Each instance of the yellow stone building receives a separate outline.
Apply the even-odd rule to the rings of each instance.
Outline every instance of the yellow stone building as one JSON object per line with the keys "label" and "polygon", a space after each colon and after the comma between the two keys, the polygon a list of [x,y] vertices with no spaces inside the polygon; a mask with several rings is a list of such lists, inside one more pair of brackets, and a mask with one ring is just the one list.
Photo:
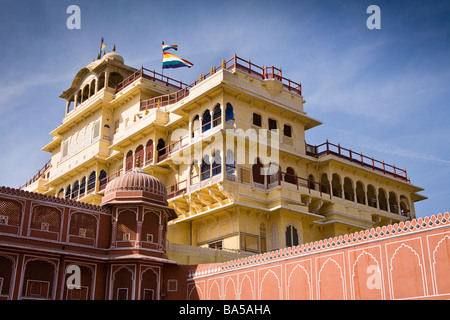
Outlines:
{"label": "yellow stone building", "polygon": [[184,263],[197,263],[219,261],[313,241],[415,218],[414,203],[427,198],[417,193],[424,189],[411,184],[406,171],[330,142],[317,146],[305,143],[305,131],[318,126],[321,122],[308,116],[305,111],[301,85],[287,78],[276,67],[261,67],[235,56],[223,61],[189,85],[144,68],[136,69],[125,64],[123,58],[115,52],[110,52],[80,70],[69,87],[60,97],[66,100],[66,112],[61,124],[50,133],[54,137],[42,150],[52,153],[50,161],[25,185],[23,189],[100,205],[106,183],[136,166],[166,183],[170,207],[175,208],[178,218],[170,222],[168,232],[169,257]]}

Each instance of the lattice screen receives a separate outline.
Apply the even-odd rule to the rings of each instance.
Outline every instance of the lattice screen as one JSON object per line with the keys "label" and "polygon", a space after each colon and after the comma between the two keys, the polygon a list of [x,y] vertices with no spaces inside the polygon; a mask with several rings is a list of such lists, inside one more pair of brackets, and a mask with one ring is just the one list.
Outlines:
{"label": "lattice screen", "polygon": [[[95,238],[96,234],[97,224],[97,220],[92,216],[88,214],[82,213],[75,213],[71,215],[69,231],[69,234],[77,236],[84,236],[87,238]],[[80,229],[85,229],[85,234],[81,233],[80,235]]]}
{"label": "lattice screen", "polygon": [[124,211],[126,212],[121,212],[119,215],[117,226],[117,240],[123,240],[123,236],[125,232],[130,234],[130,236],[129,240],[136,240],[137,226],[136,215],[134,212],[128,211]]}
{"label": "lattice screen", "polygon": [[41,229],[43,223],[48,223],[48,231],[56,232],[60,232],[61,216],[59,211],[51,207],[45,206],[38,206],[33,209],[31,224],[31,228],[36,229]]}
{"label": "lattice screen", "polygon": [[0,216],[7,216],[7,223],[4,224],[18,226],[20,225],[22,209],[22,204],[18,202],[12,200],[0,199]]}

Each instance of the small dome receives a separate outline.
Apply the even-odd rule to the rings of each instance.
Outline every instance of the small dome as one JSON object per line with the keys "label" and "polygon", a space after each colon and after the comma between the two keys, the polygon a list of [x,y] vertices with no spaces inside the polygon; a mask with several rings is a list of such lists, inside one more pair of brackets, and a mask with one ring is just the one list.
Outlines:
{"label": "small dome", "polygon": [[110,53],[106,53],[102,58],[104,60],[108,59],[109,60],[113,60],[121,63],[124,64],[124,58],[120,55],[115,52],[108,52]]}
{"label": "small dome", "polygon": [[143,201],[166,205],[167,205],[167,193],[165,184],[158,179],[146,173],[139,168],[135,168],[121,176],[116,178],[109,182],[106,186],[102,203],[119,202],[128,202]]}

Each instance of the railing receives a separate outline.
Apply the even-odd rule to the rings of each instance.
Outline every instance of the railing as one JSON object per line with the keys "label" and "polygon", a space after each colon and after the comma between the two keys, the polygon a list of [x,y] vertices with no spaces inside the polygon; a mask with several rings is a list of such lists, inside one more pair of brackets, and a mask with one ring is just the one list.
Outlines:
{"label": "railing", "polygon": [[168,187],[167,188],[167,199],[172,198],[181,194],[187,190],[187,180],[182,180],[184,181],[179,182]]}
{"label": "railing", "polygon": [[365,156],[361,153],[356,153],[350,149],[344,148],[339,145],[340,144],[336,145],[327,141],[326,142],[317,146],[306,144],[306,154],[314,157],[319,158],[328,155],[333,155],[338,157],[371,169],[378,172],[403,180],[409,183],[411,179],[408,179],[406,169],[401,169],[393,165],[387,164],[383,161],[376,160],[372,157]]}
{"label": "railing", "polygon": [[236,53],[231,59],[223,60],[220,66],[211,68],[210,72],[204,75],[200,75],[199,79],[187,86],[185,86],[176,92],[156,97],[146,100],[140,101],[140,111],[168,105],[178,102],[189,95],[189,90],[202,81],[213,75],[218,71],[226,69],[227,70],[238,69],[265,80],[266,79],[274,79],[282,82],[284,88],[295,93],[301,95],[302,93],[301,86],[302,85],[282,76],[281,69],[274,67],[261,67],[254,64],[249,60],[248,61],[236,56]]}
{"label": "railing", "polygon": [[153,70],[153,71],[142,67],[137,70],[132,74],[126,78],[115,87],[115,94],[122,90],[135,81],[140,78],[148,79],[166,86],[171,87],[175,89],[180,89],[188,85],[180,81],[163,75]]}
{"label": "railing", "polygon": [[102,179],[99,179],[99,191],[103,190],[109,182],[118,177],[122,174],[122,169]]}
{"label": "railing", "polygon": [[24,188],[30,185],[39,179],[46,170],[50,167],[51,163],[51,158],[31,179],[23,185],[19,187],[19,190]]}
{"label": "railing", "polygon": [[164,160],[173,153],[189,144],[188,143],[188,141],[189,135],[187,135],[182,137],[178,140],[173,142],[166,146],[157,150],[158,152],[158,157],[157,161],[159,162]]}

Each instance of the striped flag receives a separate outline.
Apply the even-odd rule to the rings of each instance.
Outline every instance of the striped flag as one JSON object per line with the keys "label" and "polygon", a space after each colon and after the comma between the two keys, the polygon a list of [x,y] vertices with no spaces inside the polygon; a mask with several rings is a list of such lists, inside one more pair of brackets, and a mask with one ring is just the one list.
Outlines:
{"label": "striped flag", "polygon": [[172,49],[177,50],[178,48],[178,46],[176,45],[165,45],[163,41],[162,46],[162,51],[164,52],[170,49]]}
{"label": "striped flag", "polygon": [[186,60],[172,54],[164,50],[163,55],[163,63],[162,68],[165,69],[171,68],[188,67],[192,67],[193,65],[192,63]]}

